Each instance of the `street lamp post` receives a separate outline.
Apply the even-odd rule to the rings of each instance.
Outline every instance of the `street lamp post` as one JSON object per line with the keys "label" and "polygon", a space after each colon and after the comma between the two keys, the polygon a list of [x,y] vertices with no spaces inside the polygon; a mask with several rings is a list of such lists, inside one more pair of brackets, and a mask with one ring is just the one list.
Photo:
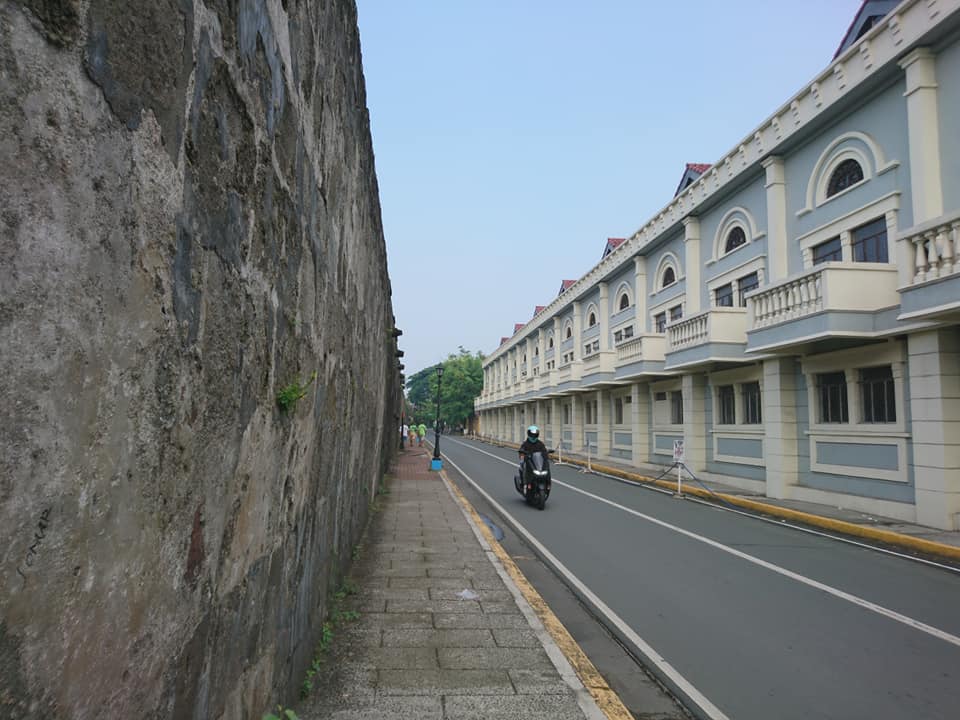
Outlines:
{"label": "street lamp post", "polygon": [[435,441],[433,459],[436,466],[441,460],[440,450],[439,446],[440,442],[440,413],[441,391],[441,380],[443,373],[443,365],[438,365],[436,369],[437,379],[437,404],[435,426]]}

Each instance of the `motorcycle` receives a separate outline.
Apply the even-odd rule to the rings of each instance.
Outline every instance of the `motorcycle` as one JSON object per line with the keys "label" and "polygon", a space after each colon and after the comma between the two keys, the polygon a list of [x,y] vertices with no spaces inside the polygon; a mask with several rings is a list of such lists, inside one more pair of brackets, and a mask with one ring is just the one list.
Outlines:
{"label": "motorcycle", "polygon": [[551,489],[552,482],[549,459],[545,453],[535,452],[524,457],[522,478],[520,474],[514,476],[515,487],[529,505],[537,507],[539,510],[543,510]]}

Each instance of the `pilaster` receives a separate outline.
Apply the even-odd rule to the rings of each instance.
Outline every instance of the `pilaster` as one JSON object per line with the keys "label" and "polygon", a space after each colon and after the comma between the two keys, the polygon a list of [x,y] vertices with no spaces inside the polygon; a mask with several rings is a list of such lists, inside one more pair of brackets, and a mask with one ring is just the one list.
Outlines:
{"label": "pilaster", "polygon": [[702,306],[701,269],[700,254],[700,230],[699,219],[694,216],[689,216],[683,219],[683,223],[685,230],[685,248],[684,271],[686,279],[685,288],[686,302],[685,316],[689,316],[699,312]]}
{"label": "pilaster", "polygon": [[960,530],[960,327],[953,327],[908,335],[909,383],[913,446],[913,464],[917,520],[920,524],[946,530]]}
{"label": "pilaster", "polygon": [[597,417],[596,421],[597,433],[597,442],[596,453],[598,457],[609,457],[611,448],[611,406],[609,390],[602,389],[597,391]]}
{"label": "pilaster", "polygon": [[936,56],[927,48],[917,48],[904,57],[898,64],[905,70],[911,193],[914,226],[944,214],[941,172],[941,154],[939,134],[938,95],[936,77]]}
{"label": "pilaster", "polygon": [[765,182],[768,225],[767,230],[767,262],[768,278],[771,283],[785,278],[789,275],[788,260],[787,216],[787,204],[784,162],[782,157],[770,156],[761,162],[766,172]]}
{"label": "pilaster", "polygon": [[648,330],[647,306],[646,257],[637,255],[634,259],[635,281],[634,286],[635,290],[634,294],[635,298],[635,314],[637,322],[636,333],[638,336]]}
{"label": "pilaster", "polygon": [[798,483],[799,445],[797,409],[799,398],[796,376],[796,360],[789,358],[775,358],[763,362],[762,411],[765,435],[764,442],[764,458],[766,466],[766,495],[775,498],[788,498],[790,494],[789,488]]}
{"label": "pilaster", "polygon": [[610,323],[609,300],[609,290],[608,283],[604,282],[598,283],[599,293],[598,309],[599,315],[599,351],[603,353],[610,349]]}
{"label": "pilaster", "polygon": [[649,384],[631,383],[631,418],[632,460],[634,466],[649,459],[649,433],[650,399]]}
{"label": "pilaster", "polygon": [[706,469],[706,426],[705,407],[707,387],[705,374],[687,374],[682,377],[684,443],[685,463],[689,469],[696,473]]}

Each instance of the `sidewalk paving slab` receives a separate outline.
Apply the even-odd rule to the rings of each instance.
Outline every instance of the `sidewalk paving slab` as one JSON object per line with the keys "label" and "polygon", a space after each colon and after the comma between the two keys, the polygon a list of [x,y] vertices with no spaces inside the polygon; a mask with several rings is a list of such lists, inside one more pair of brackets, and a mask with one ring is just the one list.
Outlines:
{"label": "sidewalk paving slab", "polygon": [[385,493],[378,497],[378,506],[349,579],[356,592],[344,598],[342,610],[353,610],[359,616],[338,626],[309,696],[295,708],[301,720],[413,719],[418,720],[605,720],[605,716],[502,567],[439,473],[430,469],[430,452],[425,446],[400,451]]}

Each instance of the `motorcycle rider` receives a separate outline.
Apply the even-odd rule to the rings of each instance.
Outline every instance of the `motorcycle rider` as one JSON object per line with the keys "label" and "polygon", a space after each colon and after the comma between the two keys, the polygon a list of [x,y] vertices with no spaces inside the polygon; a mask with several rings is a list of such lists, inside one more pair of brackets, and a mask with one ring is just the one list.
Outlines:
{"label": "motorcycle rider", "polygon": [[519,476],[522,481],[524,474],[524,460],[527,455],[537,452],[541,452],[546,459],[549,452],[539,436],[539,428],[535,425],[530,425],[526,431],[526,439],[521,445],[519,449]]}

